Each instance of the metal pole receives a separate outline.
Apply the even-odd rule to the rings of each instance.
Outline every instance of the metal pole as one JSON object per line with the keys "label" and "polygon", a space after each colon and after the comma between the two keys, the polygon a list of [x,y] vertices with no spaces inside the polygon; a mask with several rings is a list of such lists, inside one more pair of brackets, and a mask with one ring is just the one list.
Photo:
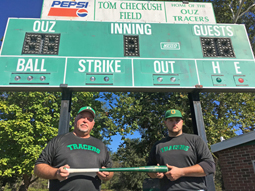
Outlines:
{"label": "metal pole", "polygon": [[[199,97],[199,92],[193,92],[188,94],[190,104],[192,120],[194,133],[195,134],[199,135],[206,143],[208,142],[207,139],[204,124],[201,105]],[[213,175],[209,175],[205,177],[207,189],[209,191],[215,191],[215,188],[214,179]]]}
{"label": "metal pole", "polygon": [[70,114],[71,103],[72,93],[69,89],[65,88],[62,91],[61,109],[60,110],[60,117],[58,131],[58,135],[64,134],[68,132],[69,132]]}

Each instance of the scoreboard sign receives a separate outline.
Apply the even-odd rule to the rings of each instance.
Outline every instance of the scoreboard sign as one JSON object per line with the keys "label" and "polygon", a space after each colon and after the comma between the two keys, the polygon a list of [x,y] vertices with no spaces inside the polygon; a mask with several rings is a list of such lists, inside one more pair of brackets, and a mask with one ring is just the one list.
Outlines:
{"label": "scoreboard sign", "polygon": [[204,2],[200,3],[196,2],[195,3],[186,1],[186,3],[180,2],[158,1],[128,1],[110,0],[77,0],[75,1],[71,0],[67,1],[57,0],[44,0],[42,10],[41,18],[46,19],[54,19],[58,20],[63,19],[70,19],[74,20],[87,21],[130,22],[144,22],[155,23],[153,22],[162,23],[198,23],[215,24],[216,22],[212,4],[211,2]]}
{"label": "scoreboard sign", "polygon": [[255,66],[254,58],[244,25],[224,24],[178,24],[107,22],[56,20],[28,19],[9,19],[0,56],[0,89],[7,90],[43,90],[47,89],[58,90],[65,87],[75,90],[116,91],[149,91],[153,89],[159,91],[192,91],[198,88],[203,91],[249,91],[254,90],[255,86],[254,76]]}

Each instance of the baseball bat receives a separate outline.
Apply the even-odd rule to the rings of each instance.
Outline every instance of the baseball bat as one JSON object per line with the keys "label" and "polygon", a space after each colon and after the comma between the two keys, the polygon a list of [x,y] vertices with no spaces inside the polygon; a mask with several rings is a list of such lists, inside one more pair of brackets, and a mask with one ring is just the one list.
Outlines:
{"label": "baseball bat", "polygon": [[166,166],[144,166],[140,167],[133,167],[115,168],[64,168],[70,172],[68,173],[73,173],[90,172],[101,172],[105,171],[110,172],[149,172],[153,173],[160,172],[166,172],[168,171],[168,167]]}

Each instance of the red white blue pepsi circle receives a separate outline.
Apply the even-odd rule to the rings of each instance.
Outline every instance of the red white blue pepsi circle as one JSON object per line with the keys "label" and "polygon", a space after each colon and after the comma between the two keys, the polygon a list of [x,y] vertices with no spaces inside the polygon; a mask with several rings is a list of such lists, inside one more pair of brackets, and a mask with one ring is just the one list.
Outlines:
{"label": "red white blue pepsi circle", "polygon": [[88,15],[88,11],[85,9],[78,9],[76,13],[78,15],[76,16],[83,17],[84,17]]}

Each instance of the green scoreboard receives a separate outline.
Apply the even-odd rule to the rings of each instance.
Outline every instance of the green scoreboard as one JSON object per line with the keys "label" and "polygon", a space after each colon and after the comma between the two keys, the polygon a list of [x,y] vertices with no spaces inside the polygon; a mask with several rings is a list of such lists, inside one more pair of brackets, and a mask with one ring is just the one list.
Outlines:
{"label": "green scoreboard", "polygon": [[244,25],[228,24],[185,24],[153,23],[111,22],[58,20],[30,19],[17,19],[13,18],[8,21],[0,56],[0,90],[59,90],[63,87],[78,91],[153,91],[192,91],[197,88],[203,91],[253,91],[255,87],[254,73],[255,69],[255,60]]}

